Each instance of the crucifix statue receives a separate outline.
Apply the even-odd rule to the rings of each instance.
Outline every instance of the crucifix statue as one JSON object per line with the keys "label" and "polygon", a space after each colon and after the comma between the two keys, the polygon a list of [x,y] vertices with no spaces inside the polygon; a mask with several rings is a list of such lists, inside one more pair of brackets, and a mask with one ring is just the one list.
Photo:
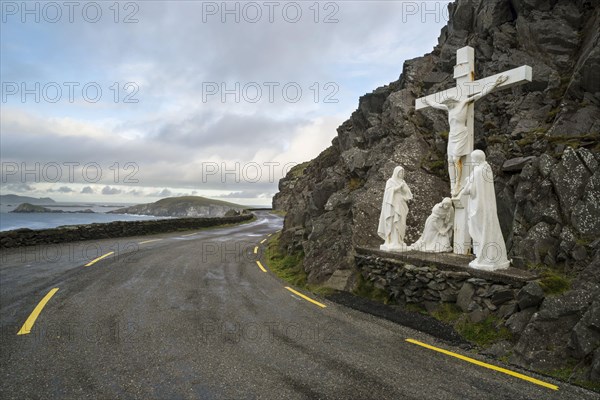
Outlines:
{"label": "crucifix statue", "polygon": [[457,254],[469,254],[471,249],[471,239],[468,233],[466,202],[460,192],[469,174],[463,172],[464,166],[470,166],[470,155],[474,148],[474,102],[496,89],[504,89],[517,85],[532,81],[532,68],[526,65],[479,80],[475,80],[474,49],[468,46],[457,50],[457,63],[455,67],[453,76],[456,80],[456,87],[416,99],[415,110],[431,107],[448,111],[449,130],[448,141],[448,161],[452,200],[455,208],[454,233],[454,242],[453,251]]}
{"label": "crucifix statue", "polygon": [[428,106],[448,112],[449,129],[448,146],[448,163],[451,186],[451,194],[454,198],[460,191],[463,166],[465,157],[470,154],[473,148],[473,135],[469,134],[468,123],[470,106],[475,102],[489,93],[509,78],[501,74],[492,85],[483,88],[481,92],[474,94],[456,98],[457,97],[449,97],[439,102],[429,100],[425,97],[422,101]]}

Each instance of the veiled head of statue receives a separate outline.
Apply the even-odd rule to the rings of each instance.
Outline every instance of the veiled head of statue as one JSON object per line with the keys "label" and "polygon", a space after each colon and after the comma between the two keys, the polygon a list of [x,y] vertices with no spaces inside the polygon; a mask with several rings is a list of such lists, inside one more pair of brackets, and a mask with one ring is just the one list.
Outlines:
{"label": "veiled head of statue", "polygon": [[478,164],[484,162],[485,162],[486,158],[485,153],[481,150],[474,150],[471,154],[471,158],[473,162]]}
{"label": "veiled head of statue", "polygon": [[393,178],[397,180],[403,180],[404,178],[404,168],[401,166],[396,166],[393,173]]}

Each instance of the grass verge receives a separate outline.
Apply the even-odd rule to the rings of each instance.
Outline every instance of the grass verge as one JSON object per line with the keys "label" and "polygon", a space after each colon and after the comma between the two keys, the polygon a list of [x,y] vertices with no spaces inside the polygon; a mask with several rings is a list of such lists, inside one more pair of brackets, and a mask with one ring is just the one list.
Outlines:
{"label": "grass verge", "polygon": [[454,326],[457,331],[462,337],[471,342],[476,344],[481,347],[488,347],[493,344],[505,340],[509,340],[513,337],[508,329],[494,316],[489,316],[484,320],[477,323],[473,323],[463,316],[456,322]]}
{"label": "grass verge", "polygon": [[565,367],[557,369],[541,371],[543,373],[558,379],[562,381],[577,385],[596,392],[600,392],[600,382],[591,381],[586,379],[578,368],[578,362],[575,360],[570,360]]}
{"label": "grass verge", "polygon": [[468,318],[456,304],[450,303],[443,303],[436,311],[431,313],[432,316],[440,321],[453,326],[456,331],[466,340],[479,346],[484,348],[488,347],[497,342],[511,339],[512,335],[508,329],[503,325],[501,320],[493,316],[489,316],[483,321],[476,323],[471,322]]}
{"label": "grass verge", "polygon": [[303,267],[304,254],[301,252],[296,252],[291,254],[287,254],[281,251],[280,246],[280,232],[270,238],[265,248],[264,257],[266,263],[270,270],[277,276],[284,281],[297,288],[309,291],[316,294],[325,296],[334,292],[334,290],[323,286],[310,284],[307,283],[307,275]]}
{"label": "grass verge", "polygon": [[555,268],[551,268],[542,264],[529,264],[527,269],[535,271],[539,274],[540,278],[539,283],[546,295],[559,295],[571,289],[571,283],[572,279],[564,273]]}

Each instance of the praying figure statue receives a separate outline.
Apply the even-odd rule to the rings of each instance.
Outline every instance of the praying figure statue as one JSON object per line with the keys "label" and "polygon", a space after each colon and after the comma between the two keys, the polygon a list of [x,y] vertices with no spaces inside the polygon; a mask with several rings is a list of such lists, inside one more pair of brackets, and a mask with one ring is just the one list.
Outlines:
{"label": "praying figure statue", "polygon": [[449,173],[451,185],[451,195],[455,198],[460,189],[463,165],[465,156],[468,155],[473,147],[473,136],[468,130],[467,124],[468,118],[468,106],[488,94],[497,87],[508,80],[508,76],[500,75],[493,85],[486,86],[480,93],[465,97],[462,101],[452,97],[445,98],[442,102],[436,102],[423,98],[424,103],[434,108],[443,110],[448,112],[449,130],[447,152]]}
{"label": "praying figure statue", "polygon": [[404,241],[406,226],[406,220],[408,212],[408,206],[407,202],[413,198],[410,189],[404,180],[404,168],[398,165],[394,170],[392,177],[387,180],[384,193],[383,200],[378,229],[378,234],[385,242],[379,249],[389,251],[407,251],[408,247]]}
{"label": "praying figure statue", "polygon": [[447,197],[433,207],[431,215],[427,218],[423,232],[421,236],[415,243],[410,246],[410,249],[425,252],[435,253],[448,252],[452,252],[451,238],[453,229],[454,215],[454,210],[451,199]]}
{"label": "praying figure statue", "polygon": [[470,262],[469,266],[477,269],[492,270],[505,269],[509,267],[510,263],[507,257],[506,247],[498,219],[492,168],[486,161],[484,151],[476,150],[471,153],[471,157],[474,167],[461,193],[468,196],[468,229],[473,241],[473,249],[476,259]]}

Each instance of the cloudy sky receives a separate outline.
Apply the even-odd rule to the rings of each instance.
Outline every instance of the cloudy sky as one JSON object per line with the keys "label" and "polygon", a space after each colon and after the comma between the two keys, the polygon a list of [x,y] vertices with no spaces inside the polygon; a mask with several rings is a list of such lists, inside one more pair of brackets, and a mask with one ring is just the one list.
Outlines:
{"label": "cloudy sky", "polygon": [[163,197],[194,194],[251,205],[269,205],[279,179],[293,165],[314,158],[329,145],[338,127],[357,107],[358,97],[398,78],[404,61],[431,51],[447,18],[447,1],[229,2],[174,1],[98,2],[23,2],[2,1],[2,22],[0,26],[2,88],[0,153],[2,165],[1,193],[53,198],[60,201],[151,202]]}

